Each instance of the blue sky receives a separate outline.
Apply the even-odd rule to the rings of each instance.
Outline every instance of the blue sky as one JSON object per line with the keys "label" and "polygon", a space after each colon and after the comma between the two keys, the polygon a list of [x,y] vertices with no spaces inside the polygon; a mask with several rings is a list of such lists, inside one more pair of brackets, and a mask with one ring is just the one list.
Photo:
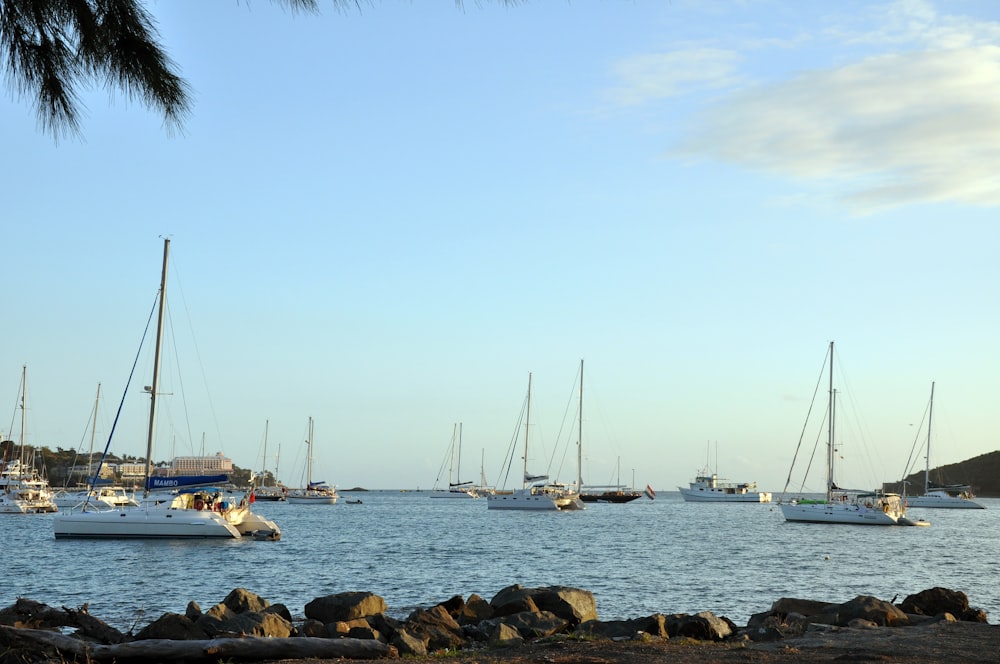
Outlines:
{"label": "blue sky", "polygon": [[[269,421],[269,468],[280,443],[280,479],[299,483],[308,416],[315,417],[316,473],[340,486],[430,488],[458,421],[463,423],[463,475],[495,482],[533,372],[533,470],[540,471],[554,451],[581,357],[585,360],[584,476],[591,483],[611,482],[620,457],[623,479],[674,490],[710,460],[722,476],[782,490],[829,340],[838,344],[838,386],[857,404],[858,426],[842,426],[843,483],[862,487],[901,476],[936,380],[932,465],[952,463],[997,449],[996,353],[1000,180],[1000,8],[988,1],[791,3],[634,0],[518,5],[378,2],[340,13],[326,3],[320,15],[293,14],[269,3],[151,3],[163,43],[194,91],[194,108],[182,134],[166,132],[158,115],[116,91],[84,90],[83,136],[56,141],[39,130],[30,102],[8,93],[0,112],[6,324],[0,359],[8,395],[0,429],[19,435],[17,396],[21,366],[28,365],[27,443],[70,449],[89,444],[88,420],[98,382],[103,386],[98,438],[106,437],[157,289],[163,234],[172,237],[168,297],[178,350],[165,379],[156,456],[223,451],[239,465],[260,467],[265,421]],[[112,449],[143,454],[146,400],[129,395]],[[148,363],[135,384],[149,384]],[[806,486],[823,488],[815,472]]]}

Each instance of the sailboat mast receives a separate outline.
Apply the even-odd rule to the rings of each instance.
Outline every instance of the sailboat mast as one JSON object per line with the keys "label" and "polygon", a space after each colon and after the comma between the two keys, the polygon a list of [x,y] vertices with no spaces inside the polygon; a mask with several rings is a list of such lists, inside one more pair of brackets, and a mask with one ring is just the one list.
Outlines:
{"label": "sailboat mast", "polygon": [[828,417],[828,467],[827,490],[827,502],[832,501],[833,496],[834,476],[834,415],[835,401],[833,384],[834,342],[831,340],[829,350],[829,394]]}
{"label": "sailboat mast", "polygon": [[578,416],[579,415],[578,427],[577,482],[577,491],[582,493],[582,433],[583,411],[583,369],[584,359],[580,360],[580,379]]}
{"label": "sailboat mast", "polygon": [[26,401],[26,365],[22,366],[22,384],[20,434],[20,446],[19,459],[21,466],[21,473],[24,474],[25,460],[25,423]]}
{"label": "sailboat mast", "polygon": [[96,478],[93,477],[94,472],[93,467],[93,448],[96,435],[96,423],[99,404],[101,384],[99,383],[97,387],[97,392],[95,400],[94,412],[92,426],[92,433],[90,443],[90,449],[88,455],[88,484],[92,485],[96,483]]}
{"label": "sailboat mast", "polygon": [[152,473],[152,453],[159,374],[165,311],[168,258],[170,238],[164,238],[163,264],[162,265],[156,340],[155,344],[153,374],[150,390],[150,410],[147,437],[145,482],[144,483],[144,497],[148,497],[149,491],[149,479]]}
{"label": "sailboat mast", "polygon": [[312,482],[311,478],[312,464],[312,450],[313,428],[313,421],[312,417],[309,417],[308,426],[307,453],[307,481],[306,488],[307,492],[311,488]]}
{"label": "sailboat mast", "polygon": [[933,407],[933,400],[935,383],[932,381],[931,393],[930,398],[928,414],[928,425],[925,466],[925,471],[924,494],[928,494],[929,490],[929,453],[931,441],[931,430]]}
{"label": "sailboat mast", "polygon": [[532,375],[530,371],[529,374],[526,408],[525,425],[524,463],[522,479],[522,488],[527,488],[528,479],[528,437],[530,417],[531,397],[531,387]]}
{"label": "sailboat mast", "polygon": [[458,424],[458,440],[457,455],[456,478],[456,483],[461,483],[461,459],[462,437],[462,424],[460,421]]}
{"label": "sailboat mast", "polygon": [[266,477],[267,451],[267,442],[268,436],[269,420],[265,420],[265,425],[264,442],[263,449],[263,463],[261,485],[263,488]]}

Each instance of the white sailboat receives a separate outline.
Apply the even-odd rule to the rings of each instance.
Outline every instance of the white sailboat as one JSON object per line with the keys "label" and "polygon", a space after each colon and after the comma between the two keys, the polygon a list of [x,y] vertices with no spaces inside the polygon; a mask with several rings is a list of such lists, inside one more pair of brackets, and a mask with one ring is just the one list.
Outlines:
{"label": "white sailboat", "polygon": [[[164,239],[164,244],[152,381],[149,391],[150,407],[147,435],[146,464],[143,500],[141,506],[109,509],[91,503],[80,510],[57,514],[53,519],[54,536],[58,539],[206,539],[210,538],[233,539],[252,536],[256,539],[280,539],[280,530],[275,523],[253,512],[250,506],[254,500],[252,492],[236,504],[231,504],[214,491],[169,493],[172,498],[161,503],[150,498],[150,489],[154,484],[152,474],[154,430],[164,324],[168,260],[170,239]],[[166,484],[176,486],[179,478],[167,478]]]}
{"label": "white sailboat", "polygon": [[313,455],[312,451],[313,441],[313,420],[310,416],[308,426],[306,473],[306,482],[303,488],[290,490],[287,496],[287,502],[295,504],[335,504],[339,497],[335,488],[322,481],[312,481],[312,473]]}
{"label": "white sailboat", "polygon": [[973,500],[974,496],[970,485],[939,485],[930,483],[930,454],[934,391],[935,385],[932,381],[930,398],[928,409],[928,421],[925,460],[924,488],[922,495],[905,497],[908,507],[915,508],[983,509],[984,506]]}
{"label": "white sailboat", "polygon": [[[528,446],[530,415],[531,387],[531,375],[529,372],[528,389],[525,406],[524,449],[524,460],[522,488],[511,492],[498,491],[487,496],[487,507],[491,510],[517,510],[562,511],[581,510],[585,508],[578,491],[564,484],[549,482],[548,475],[531,475],[528,471]],[[578,472],[577,487],[581,486]]]}
{"label": "white sailboat", "polygon": [[[466,499],[479,497],[473,487],[473,481],[461,481],[461,456],[462,434],[462,423],[458,423],[453,426],[453,432],[446,456],[434,486],[431,491],[430,498]],[[448,488],[439,487],[437,483],[440,479],[445,461],[448,463]],[[457,473],[454,465],[457,457]]]}
{"label": "white sailboat", "polygon": [[781,509],[786,521],[795,522],[854,524],[861,525],[917,525],[905,518],[905,506],[899,494],[877,491],[867,492],[847,491],[838,487],[834,482],[835,398],[833,378],[834,342],[830,342],[827,360],[829,364],[829,397],[827,413],[827,470],[825,499],[817,500],[800,498],[781,503]]}
{"label": "white sailboat", "polygon": [[[34,451],[30,461],[26,457],[25,434],[26,386],[26,365],[22,369],[20,408],[21,414],[19,456],[15,459],[4,459],[0,466],[0,514],[32,514],[57,512],[58,508],[53,499],[53,493],[47,480],[39,474],[33,461]],[[5,452],[10,454],[10,446]],[[8,441],[8,445],[13,445],[12,441]]]}

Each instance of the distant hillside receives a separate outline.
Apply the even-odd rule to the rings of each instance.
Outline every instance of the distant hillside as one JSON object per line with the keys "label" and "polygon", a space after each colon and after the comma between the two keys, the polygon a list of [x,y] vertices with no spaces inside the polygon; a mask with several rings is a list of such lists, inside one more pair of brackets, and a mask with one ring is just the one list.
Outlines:
{"label": "distant hillside", "polygon": [[[1000,451],[994,451],[968,460],[930,469],[930,481],[941,484],[970,484],[975,494],[982,497],[1000,497]],[[909,483],[907,494],[921,493],[924,485],[924,473],[922,470],[905,478]],[[885,484],[886,490],[902,493],[902,482]]]}

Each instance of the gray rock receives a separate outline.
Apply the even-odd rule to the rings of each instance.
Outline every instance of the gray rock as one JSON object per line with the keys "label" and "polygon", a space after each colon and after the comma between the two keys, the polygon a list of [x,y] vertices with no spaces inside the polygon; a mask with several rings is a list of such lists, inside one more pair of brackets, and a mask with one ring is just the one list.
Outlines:
{"label": "gray rock", "polygon": [[209,638],[209,634],[186,616],[174,613],[167,613],[140,630],[136,636],[136,640],[155,639],[186,640],[203,640]]}
{"label": "gray rock", "polygon": [[305,605],[304,612],[307,618],[313,618],[325,623],[350,620],[384,613],[387,607],[384,599],[369,592],[344,592],[314,599]]}

